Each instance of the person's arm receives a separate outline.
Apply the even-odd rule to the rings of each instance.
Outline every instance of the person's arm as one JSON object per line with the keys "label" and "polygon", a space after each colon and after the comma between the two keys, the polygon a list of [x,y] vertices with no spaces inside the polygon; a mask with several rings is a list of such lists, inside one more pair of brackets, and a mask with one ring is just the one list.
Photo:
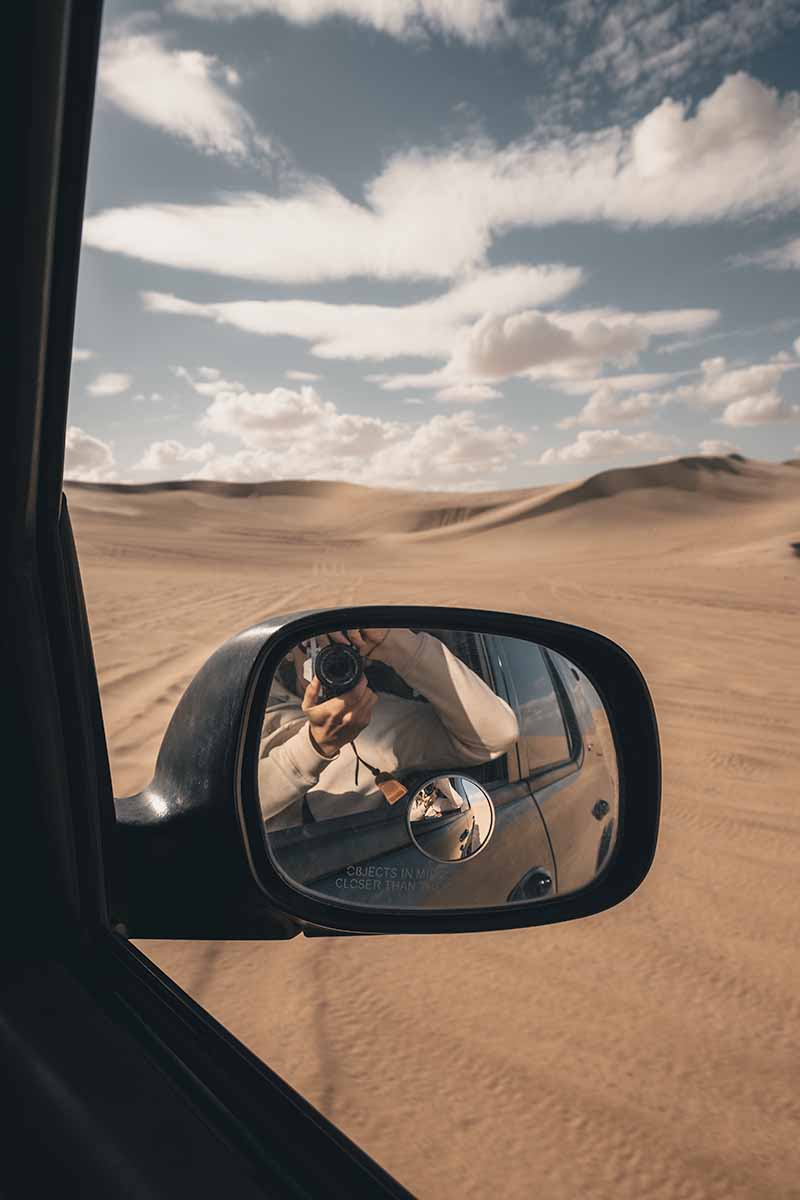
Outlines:
{"label": "person's arm", "polygon": [[[284,812],[288,824],[298,823],[302,799],[309,790],[316,786],[324,769],[369,723],[376,699],[363,677],[350,692],[319,703],[320,686],[316,676],[306,689],[301,703],[298,697],[278,689],[271,695],[263,725],[258,779],[262,816],[265,822]],[[295,812],[287,812],[293,805]]]}
{"label": "person's arm", "polygon": [[423,632],[416,634],[407,629],[391,629],[369,656],[394,668],[405,682],[429,701],[463,761],[480,762],[495,758],[507,752],[519,736],[518,722],[512,709],[480,677],[458,658],[437,638]]}
{"label": "person's arm", "polygon": [[333,759],[321,754],[311,741],[309,723],[301,712],[300,720],[296,722],[298,728],[288,737],[275,743],[268,738],[263,739],[258,770],[259,795],[262,817],[265,822],[293,806],[297,809],[297,820],[288,823],[300,823],[300,807],[307,792],[318,784],[321,773]]}

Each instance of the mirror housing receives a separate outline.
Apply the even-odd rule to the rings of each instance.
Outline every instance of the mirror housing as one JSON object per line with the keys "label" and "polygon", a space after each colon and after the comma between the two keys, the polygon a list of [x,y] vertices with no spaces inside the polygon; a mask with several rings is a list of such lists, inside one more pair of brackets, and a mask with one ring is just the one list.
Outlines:
{"label": "mirror housing", "polygon": [[[660,809],[660,752],[655,714],[647,686],[632,659],[610,639],[580,627],[513,614],[440,607],[370,606],[296,613],[268,619],[226,641],[201,668],[180,700],[162,741],[152,782],[138,795],[116,800],[119,891],[114,910],[130,936],[156,938],[284,938],[296,935],[468,932],[554,923],[602,912],[629,896],[645,878],[655,853]],[[618,760],[619,824],[614,851],[606,868],[591,885],[566,896],[547,898],[541,871],[529,881],[521,881],[516,903],[500,907],[437,910],[359,908],[310,894],[290,885],[276,868],[267,849],[259,803],[257,771],[261,725],[267,695],[278,664],[291,646],[322,631],[376,626],[422,628],[430,626],[500,635],[536,642],[570,660],[591,681],[606,707]]]}

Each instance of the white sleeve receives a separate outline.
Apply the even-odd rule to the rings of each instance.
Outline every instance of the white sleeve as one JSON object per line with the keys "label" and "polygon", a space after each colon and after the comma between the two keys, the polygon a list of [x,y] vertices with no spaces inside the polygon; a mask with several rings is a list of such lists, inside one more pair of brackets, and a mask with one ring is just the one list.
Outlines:
{"label": "white sleeve", "polygon": [[293,805],[297,806],[297,824],[300,820],[300,807],[307,792],[316,785],[323,770],[333,760],[320,754],[310,740],[310,728],[299,698],[274,681],[263,720],[258,769],[259,798],[263,820],[267,821]]}
{"label": "white sleeve", "polygon": [[498,757],[507,752],[519,737],[518,722],[512,709],[480,677],[458,658],[438,639],[423,632],[416,634],[406,629],[392,629],[370,657],[393,667],[407,684],[428,700],[463,761],[477,763]]}
{"label": "white sleeve", "polygon": [[308,721],[304,722],[289,738],[262,748],[258,771],[259,798],[263,820],[267,821],[293,804],[300,804],[308,791],[317,785],[322,771],[334,760],[320,754],[311,743]]}

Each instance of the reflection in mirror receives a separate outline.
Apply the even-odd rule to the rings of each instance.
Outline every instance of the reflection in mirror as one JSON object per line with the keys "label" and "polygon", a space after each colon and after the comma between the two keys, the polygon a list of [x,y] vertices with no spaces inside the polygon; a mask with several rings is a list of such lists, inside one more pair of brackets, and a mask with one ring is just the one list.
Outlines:
{"label": "reflection in mirror", "polygon": [[574,664],[545,646],[496,634],[452,630],[392,628],[326,631],[297,643],[280,662],[271,681],[263,721],[258,768],[259,796],[268,850],[277,869],[291,885],[316,896],[362,906],[440,909],[489,906],[546,900],[590,885],[611,859],[619,824],[617,762],[608,716],[593,685]]}
{"label": "reflection in mirror", "polygon": [[474,856],[486,845],[494,827],[494,811],[490,797],[476,781],[462,775],[440,775],[430,780],[417,790],[409,802],[408,811],[409,831],[413,842],[424,854],[438,862],[457,862]]}

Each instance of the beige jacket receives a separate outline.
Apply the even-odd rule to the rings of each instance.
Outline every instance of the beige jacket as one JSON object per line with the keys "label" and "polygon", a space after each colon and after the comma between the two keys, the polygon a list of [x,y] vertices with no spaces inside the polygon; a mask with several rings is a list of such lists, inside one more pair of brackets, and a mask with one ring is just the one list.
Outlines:
{"label": "beige jacket", "polygon": [[[502,756],[520,736],[514,711],[436,637],[403,629],[392,629],[370,657],[394,668],[410,688],[426,698],[429,703],[379,693],[369,725],[355,740],[360,758],[381,771],[474,765]],[[262,816],[272,830],[301,824],[303,797],[307,796],[313,818],[321,820],[382,807],[386,802],[370,771],[361,765],[355,785],[356,757],[350,744],[330,760],[319,754],[312,744],[300,699],[274,680],[263,723],[259,768],[259,787]]]}

